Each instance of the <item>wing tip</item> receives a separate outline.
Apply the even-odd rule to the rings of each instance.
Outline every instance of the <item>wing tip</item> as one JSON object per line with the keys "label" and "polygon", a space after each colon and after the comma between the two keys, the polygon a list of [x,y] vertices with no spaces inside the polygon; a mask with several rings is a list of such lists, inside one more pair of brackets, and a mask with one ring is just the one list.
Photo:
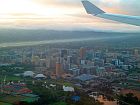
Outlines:
{"label": "wing tip", "polygon": [[105,13],[105,12],[93,4],[87,0],[83,0],[81,1],[85,9],[88,14],[96,15]]}

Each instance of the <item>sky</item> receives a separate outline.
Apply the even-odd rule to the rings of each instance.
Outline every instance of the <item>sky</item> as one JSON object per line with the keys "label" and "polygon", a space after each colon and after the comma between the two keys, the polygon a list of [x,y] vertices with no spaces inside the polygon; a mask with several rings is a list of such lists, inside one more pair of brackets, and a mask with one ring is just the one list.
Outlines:
{"label": "sky", "polygon": [[[0,27],[3,28],[3,27],[10,28],[19,28],[36,29],[41,28],[45,29],[64,30],[95,30],[124,31],[139,31],[140,33],[140,27],[116,22],[98,18],[87,14],[81,3],[81,0],[0,0]],[[115,13],[118,14],[135,15],[140,16],[140,0],[88,0],[90,1],[101,8],[107,12]]]}

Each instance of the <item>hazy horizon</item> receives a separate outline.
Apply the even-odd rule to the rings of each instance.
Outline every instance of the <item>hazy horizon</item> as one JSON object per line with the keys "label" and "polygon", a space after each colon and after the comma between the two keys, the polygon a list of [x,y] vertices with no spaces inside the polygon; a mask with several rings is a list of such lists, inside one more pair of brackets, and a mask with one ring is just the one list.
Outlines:
{"label": "hazy horizon", "polygon": [[0,48],[7,47],[25,46],[30,46],[46,44],[66,43],[74,42],[78,42],[95,41],[105,41],[110,44],[116,42],[112,42],[112,40],[120,42],[124,41],[122,42],[129,42],[128,44],[130,45],[133,41],[134,45],[135,45],[139,44],[140,40],[140,33],[133,33],[135,32],[129,33],[119,32],[95,31],[61,31],[51,30],[39,29],[34,30],[28,29],[29,30],[23,29],[2,29],[4,30],[0,30]]}

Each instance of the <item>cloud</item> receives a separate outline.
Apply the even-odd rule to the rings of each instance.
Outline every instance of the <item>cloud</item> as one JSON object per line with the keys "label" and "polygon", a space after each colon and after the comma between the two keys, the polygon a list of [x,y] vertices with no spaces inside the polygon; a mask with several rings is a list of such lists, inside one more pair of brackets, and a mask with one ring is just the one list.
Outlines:
{"label": "cloud", "polygon": [[[16,13],[10,14],[12,17],[21,18],[22,19],[18,19],[14,20],[9,20],[12,26],[21,27],[34,27],[39,28],[58,29],[81,29],[79,28],[84,29],[82,28],[89,29],[94,29],[121,30],[140,30],[140,28],[138,27],[133,26],[112,21],[106,20],[88,15],[85,11],[83,6],[82,5],[81,0],[28,0],[32,3],[37,6],[40,6],[37,8],[44,12],[42,14],[45,12],[45,19],[42,19],[43,15],[37,15],[41,13],[40,12],[39,10],[38,14],[35,14],[36,10],[34,10],[35,12],[33,13]],[[140,15],[140,6],[139,8],[140,3],[139,0],[90,0],[91,2],[108,12],[115,13],[125,14],[132,15]],[[59,13],[58,12],[56,17],[56,15],[51,13],[52,12],[55,12],[57,9]],[[26,17],[34,17],[37,19],[25,19],[27,18]],[[7,25],[6,22],[6,21],[2,24]],[[50,14],[52,16],[49,16],[49,12]],[[55,9],[52,11],[51,10],[51,9]],[[0,23],[2,22],[1,20]]]}
{"label": "cloud", "polygon": [[[140,1],[138,0],[88,0],[90,1],[101,8],[102,8],[106,11],[108,12],[119,13],[131,15],[140,15]],[[81,0],[35,0],[36,2],[46,6],[53,6],[59,8],[71,9],[72,8],[79,8],[83,9],[82,8]]]}
{"label": "cloud", "polygon": [[111,12],[124,13],[131,15],[140,15],[140,1],[138,0],[90,0],[90,1],[99,6],[102,8],[104,8],[110,12],[112,11],[110,10],[115,10]]}

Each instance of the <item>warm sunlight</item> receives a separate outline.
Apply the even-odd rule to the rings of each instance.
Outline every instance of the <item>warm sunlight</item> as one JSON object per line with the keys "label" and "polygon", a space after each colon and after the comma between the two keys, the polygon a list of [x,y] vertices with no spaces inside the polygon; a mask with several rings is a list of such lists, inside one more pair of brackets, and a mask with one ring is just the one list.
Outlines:
{"label": "warm sunlight", "polygon": [[[0,27],[9,27],[24,28],[28,26],[28,28],[47,28],[52,29],[56,28],[60,29],[62,26],[62,29],[68,27],[86,27],[87,29],[97,28],[106,29],[104,28],[111,29],[119,29],[120,27],[120,23],[119,22],[109,21],[101,18],[90,16],[92,15],[87,14],[81,2],[81,0],[0,0]],[[139,8],[139,2],[132,2],[131,0],[127,0],[130,2],[128,3],[127,3],[121,0],[89,0],[93,3],[97,6],[98,6],[105,11],[109,13],[119,14],[138,15],[139,15],[139,12],[137,8]],[[139,31],[139,27],[131,26],[127,24],[121,24],[126,27],[120,28],[122,29],[126,30],[130,29],[135,31],[135,29]]]}
{"label": "warm sunlight", "polygon": [[120,0],[100,0],[98,1],[105,2],[112,2],[110,3],[117,2],[115,3],[122,1]]}
{"label": "warm sunlight", "polygon": [[0,0],[1,4],[0,5],[0,13],[6,14],[17,13],[32,13],[36,11],[36,12],[40,12],[40,7],[36,4],[35,4],[32,2],[28,0]]}
{"label": "warm sunlight", "polygon": [[65,11],[61,9],[61,10],[57,8],[45,6],[43,6],[34,2],[30,0],[0,0],[0,18],[31,18],[46,17],[54,17],[60,15],[58,16],[65,14]]}
{"label": "warm sunlight", "polygon": [[0,105],[140,105],[140,4],[139,0],[0,0]]}

